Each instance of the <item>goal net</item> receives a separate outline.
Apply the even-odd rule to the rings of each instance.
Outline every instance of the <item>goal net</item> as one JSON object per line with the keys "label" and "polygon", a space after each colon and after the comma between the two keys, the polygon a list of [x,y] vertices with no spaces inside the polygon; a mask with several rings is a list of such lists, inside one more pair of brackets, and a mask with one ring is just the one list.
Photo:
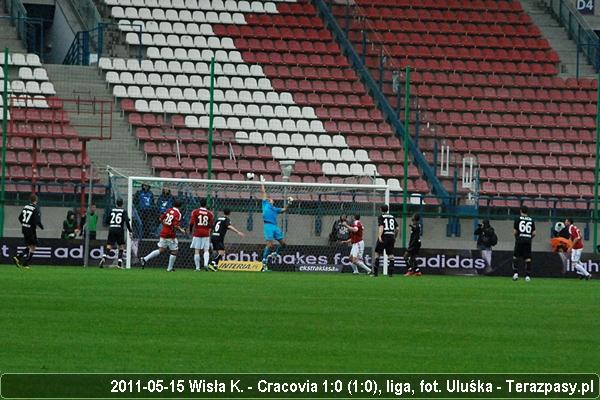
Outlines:
{"label": "goal net", "polygon": [[[358,214],[364,227],[365,255],[364,260],[367,265],[371,265],[377,230],[377,216],[380,212],[380,206],[389,202],[388,186],[373,184],[370,178],[359,183],[343,181],[328,184],[260,181],[259,177],[245,181],[200,180],[147,177],[129,177],[114,175],[111,179],[111,192],[114,200],[120,197],[124,200],[132,219],[133,237],[127,244],[126,267],[139,267],[139,258],[156,249],[161,225],[158,220],[159,215],[172,205],[175,198],[181,202],[182,226],[187,230],[192,211],[198,208],[202,199],[206,199],[210,209],[217,219],[229,209],[231,224],[245,235],[241,237],[229,229],[225,239],[226,261],[261,262],[265,243],[263,229],[261,184],[264,184],[268,196],[272,198],[276,207],[288,206],[288,212],[278,215],[278,225],[285,236],[286,245],[269,261],[269,268],[276,271],[313,270],[337,271],[342,269],[351,270],[349,258],[350,246],[340,242],[348,238],[348,233],[336,223],[342,215],[347,216],[350,223]],[[193,251],[190,247],[191,237],[178,233],[179,250],[175,268],[194,268]],[[147,262],[146,267],[166,268],[169,255],[163,254]],[[293,198],[292,204],[288,204],[288,198]]]}

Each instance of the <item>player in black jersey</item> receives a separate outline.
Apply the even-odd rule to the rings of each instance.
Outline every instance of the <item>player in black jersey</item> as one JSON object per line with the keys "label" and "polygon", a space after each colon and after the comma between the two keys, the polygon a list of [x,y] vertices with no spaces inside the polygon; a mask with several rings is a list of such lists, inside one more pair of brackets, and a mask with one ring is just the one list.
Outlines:
{"label": "player in black jersey", "polygon": [[412,218],[410,226],[411,232],[408,247],[405,252],[404,257],[407,262],[408,266],[408,270],[405,276],[421,276],[422,274],[418,266],[416,258],[418,254],[421,247],[421,231],[420,218],[419,214],[414,214]]}
{"label": "player in black jersey", "polygon": [[532,261],[531,250],[532,240],[535,236],[536,232],[535,223],[528,215],[528,208],[523,205],[520,209],[520,216],[515,219],[513,227],[514,228],[513,233],[515,237],[515,244],[513,258],[513,280],[518,280],[519,276],[518,272],[517,259],[519,258],[524,260],[526,268],[526,281],[530,281],[531,271],[532,273]]}
{"label": "player in black jersey", "polygon": [[13,257],[13,259],[17,267],[29,268],[29,263],[36,249],[38,243],[36,229],[38,227],[43,230],[44,228],[41,222],[41,214],[38,205],[38,197],[33,193],[30,197],[30,203],[24,207],[18,217],[18,220],[21,224],[24,241],[26,246],[24,250]]}
{"label": "player in black jersey", "polygon": [[106,214],[105,219],[109,226],[109,231],[107,240],[102,257],[99,264],[102,269],[106,261],[106,255],[112,248],[115,243],[118,247],[118,259],[117,264],[120,269],[122,266],[122,258],[125,245],[125,227],[128,231],[131,238],[132,231],[127,211],[123,207],[123,200],[117,198],[116,207],[112,208],[109,213]]}
{"label": "player in black jersey", "polygon": [[242,237],[245,237],[244,233],[240,231],[232,225],[229,216],[231,212],[228,208],[223,211],[224,216],[217,218],[214,226],[212,230],[211,239],[212,249],[216,252],[208,267],[215,272],[217,270],[218,262],[224,257],[225,253],[224,241],[226,233],[230,229]]}
{"label": "player in black jersey", "polygon": [[378,218],[378,238],[375,250],[375,260],[373,268],[373,276],[378,276],[378,269],[380,264],[380,260],[385,250],[389,263],[388,274],[391,278],[394,256],[395,240],[399,232],[399,227],[395,218],[395,217],[388,213],[389,209],[388,205],[384,205],[380,207],[382,213]]}

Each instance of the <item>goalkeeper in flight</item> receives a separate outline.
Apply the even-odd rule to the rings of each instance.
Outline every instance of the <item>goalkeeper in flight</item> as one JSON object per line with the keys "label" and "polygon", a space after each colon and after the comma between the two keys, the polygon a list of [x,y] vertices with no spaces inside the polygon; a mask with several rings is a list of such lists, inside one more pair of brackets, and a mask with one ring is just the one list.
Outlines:
{"label": "goalkeeper in flight", "polygon": [[[263,254],[262,260],[263,266],[263,271],[269,271],[268,266],[269,258],[278,255],[282,247],[286,245],[283,233],[277,223],[278,214],[286,212],[293,201],[292,197],[288,197],[288,205],[283,208],[274,207],[274,202],[272,198],[268,196],[264,184],[261,184],[262,198],[263,196],[262,207],[264,231],[264,237],[266,244]],[[261,182],[264,182],[262,175],[261,177]]]}

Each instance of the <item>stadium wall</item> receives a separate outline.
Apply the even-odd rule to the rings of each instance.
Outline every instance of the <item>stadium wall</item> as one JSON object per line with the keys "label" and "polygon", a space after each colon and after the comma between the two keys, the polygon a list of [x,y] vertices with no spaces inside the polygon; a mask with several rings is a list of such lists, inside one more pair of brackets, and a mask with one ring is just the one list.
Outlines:
{"label": "stadium wall", "polygon": [[[447,220],[440,218],[425,218],[423,225],[423,248],[470,250],[475,248],[475,241],[472,234],[474,229],[473,220],[461,220],[462,237],[446,237],[446,228]],[[302,215],[290,215],[288,221],[289,228],[286,235],[290,244],[317,245],[326,245],[331,228],[337,216],[323,216],[320,236],[315,235],[315,217]],[[231,218],[233,225],[247,234],[245,238],[241,238],[233,233],[229,233],[227,241],[231,243],[254,244],[263,242],[261,214],[254,213],[252,219],[253,230],[248,230],[248,213],[232,213]],[[62,230],[62,224],[69,209],[62,207],[46,207],[42,207],[42,220],[46,229],[37,233],[40,238],[59,238]],[[491,220],[491,224],[495,228],[499,241],[496,250],[512,250],[514,243],[512,233],[512,221],[495,221]],[[21,237],[21,230],[16,218],[21,210],[20,206],[6,206],[5,237]],[[537,238],[532,246],[535,251],[548,251],[551,228],[551,222],[537,222]],[[376,222],[375,217],[362,217],[362,221],[366,228],[366,245],[371,246],[373,241],[372,228]],[[108,231],[99,222],[97,239],[105,239]],[[104,210],[99,209],[99,219],[103,220]]]}

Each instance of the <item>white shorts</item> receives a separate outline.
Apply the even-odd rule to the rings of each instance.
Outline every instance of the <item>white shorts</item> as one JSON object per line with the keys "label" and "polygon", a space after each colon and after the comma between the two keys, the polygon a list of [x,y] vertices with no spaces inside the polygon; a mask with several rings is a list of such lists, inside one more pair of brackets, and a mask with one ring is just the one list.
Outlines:
{"label": "white shorts", "polygon": [[580,261],[581,256],[582,252],[583,249],[572,249],[571,252],[571,261],[572,263],[576,263]]}
{"label": "white shorts", "polygon": [[364,241],[361,241],[356,243],[352,244],[352,249],[351,247],[350,255],[359,259],[363,259],[364,247]]}
{"label": "white shorts", "polygon": [[172,238],[174,239],[168,238],[164,238],[160,237],[157,246],[160,248],[167,248],[172,251],[174,251],[178,250],[178,243],[177,238]]}
{"label": "white shorts", "polygon": [[210,243],[211,245],[210,237],[198,237],[194,236],[191,243],[190,248],[200,250],[210,250]]}

